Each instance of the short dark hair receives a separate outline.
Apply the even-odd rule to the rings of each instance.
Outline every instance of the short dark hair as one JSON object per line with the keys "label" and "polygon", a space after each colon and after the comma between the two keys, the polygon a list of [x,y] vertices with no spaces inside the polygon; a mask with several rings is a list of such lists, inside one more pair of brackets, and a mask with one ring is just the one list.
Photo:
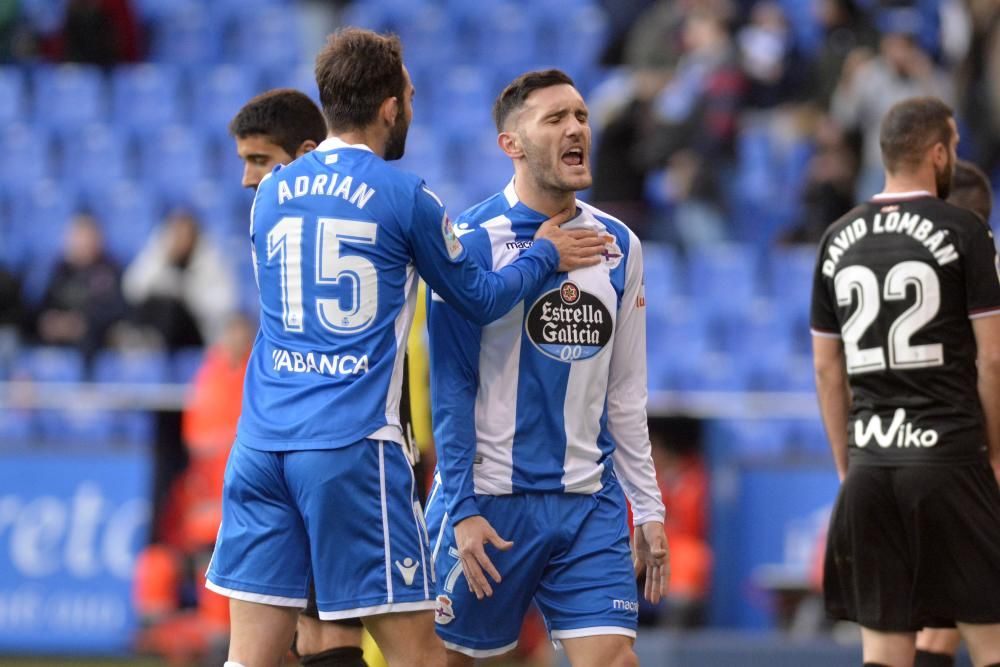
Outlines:
{"label": "short dark hair", "polygon": [[988,222],[992,211],[993,195],[990,181],[982,170],[973,163],[963,160],[958,160],[956,166],[950,193],[947,199],[948,202],[976,213],[984,222]]}
{"label": "short dark hair", "polygon": [[282,148],[290,156],[294,157],[302,144],[309,139],[319,144],[326,138],[327,130],[323,117],[318,107],[306,94],[293,89],[283,88],[268,91],[253,98],[244,105],[229,124],[229,131],[232,136],[242,138],[253,135],[263,135]]}
{"label": "short dark hair", "polygon": [[576,87],[570,76],[558,69],[547,69],[549,70],[530,71],[519,76],[506,86],[497,98],[493,107],[493,116],[498,132],[503,132],[506,121],[511,114],[521,108],[531,93],[537,90],[563,84]]}
{"label": "short dark hair", "polygon": [[390,34],[384,35],[358,28],[344,28],[332,34],[316,59],[315,74],[324,116],[331,130],[338,131],[361,128],[373,122],[383,101],[395,96],[402,104],[406,82],[403,69],[402,45],[398,37]]}
{"label": "short dark hair", "polygon": [[892,106],[882,121],[880,132],[880,145],[885,168],[891,173],[895,173],[902,168],[914,167],[919,163],[926,151],[940,141],[948,146],[952,138],[952,130],[948,122],[953,116],[953,110],[937,97],[917,97],[904,100]]}

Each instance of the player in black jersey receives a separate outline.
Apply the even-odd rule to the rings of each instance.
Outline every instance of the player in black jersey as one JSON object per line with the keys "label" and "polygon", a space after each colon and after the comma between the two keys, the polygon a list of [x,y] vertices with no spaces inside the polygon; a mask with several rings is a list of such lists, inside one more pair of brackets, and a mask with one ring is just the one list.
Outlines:
{"label": "player in black jersey", "polygon": [[[947,199],[948,202],[976,213],[986,225],[992,211],[993,194],[988,178],[980,169],[970,162],[958,160],[950,193]],[[918,633],[916,643],[917,651],[913,667],[952,667],[960,641],[960,635],[957,630],[950,628],[927,628]]]}
{"label": "player in black jersey", "polygon": [[958,134],[951,110],[938,99],[916,98],[894,105],[883,120],[880,138],[886,174],[886,189],[830,226],[821,241],[814,280],[811,322],[820,407],[842,485],[830,523],[824,574],[824,592],[829,615],[861,624],[866,665],[912,666],[916,630],[958,624],[978,667],[1000,664],[1000,491],[994,469],[1000,470],[1000,316],[1000,281],[992,235],[975,214],[946,203],[952,181]]}
{"label": "player in black jersey", "polygon": [[[321,111],[307,95],[294,89],[274,89],[256,96],[243,106],[230,123],[229,130],[235,141],[237,153],[244,163],[242,186],[254,189],[278,164],[285,165],[313,150],[327,137],[327,127]],[[363,625],[359,619],[320,621],[315,599],[315,591],[311,588],[306,608],[300,613],[293,648],[299,657],[300,664],[306,667],[365,667],[361,646]],[[402,424],[409,424],[409,404],[404,383],[404,394],[400,402]]]}

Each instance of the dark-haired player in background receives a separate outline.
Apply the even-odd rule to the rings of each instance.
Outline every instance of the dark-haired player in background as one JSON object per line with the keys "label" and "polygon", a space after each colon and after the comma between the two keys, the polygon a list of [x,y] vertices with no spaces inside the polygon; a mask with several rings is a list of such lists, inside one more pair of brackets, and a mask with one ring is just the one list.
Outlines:
{"label": "dark-haired player in background", "polygon": [[594,232],[560,229],[566,211],[543,224],[531,250],[498,272],[484,272],[468,257],[440,200],[418,177],[396,170],[386,162],[403,156],[414,94],[398,38],[355,28],[335,32],[316,59],[316,77],[329,136],[314,151],[262,179],[249,217],[252,252],[260,292],[261,324],[248,363],[239,427],[225,473],[222,522],[205,586],[230,598],[231,625],[228,667],[269,667],[279,664],[290,643],[312,579],[321,620],[361,617],[392,667],[441,665],[445,657],[433,631],[433,600],[426,535],[399,416],[404,347],[415,304],[418,275],[468,318],[485,323],[501,317],[557,269],[568,270],[599,263],[604,241]]}
{"label": "dark-haired player in background", "polygon": [[[963,160],[958,160],[956,167],[948,202],[976,213],[986,225],[992,213],[993,194],[989,181],[985,174],[974,164]],[[927,628],[918,633],[916,643],[917,651],[913,667],[951,667],[961,639],[960,632],[951,628]]]}
{"label": "dark-haired player in background", "polygon": [[815,276],[811,322],[819,403],[842,486],[830,523],[823,587],[829,615],[861,624],[865,665],[912,666],[918,629],[958,624],[977,666],[1000,665],[1000,597],[992,593],[1000,589],[1000,492],[995,471],[1000,470],[1000,284],[992,235],[977,215],[944,202],[952,183],[958,134],[951,109],[935,98],[914,98],[893,106],[882,122],[880,140],[886,174],[885,191],[833,223],[821,241]]}
{"label": "dark-haired player in background", "polygon": [[[327,130],[321,111],[309,97],[300,91],[285,88],[271,90],[254,97],[241,108],[229,125],[229,131],[235,140],[237,153],[244,163],[242,186],[256,190],[262,179],[278,165],[285,165],[313,150],[326,138]],[[310,587],[308,601],[297,622],[294,648],[303,667],[361,667],[365,665],[361,647],[363,625],[359,619],[320,621],[316,604],[314,587]],[[401,418],[404,424],[408,423],[407,413],[406,382],[401,402]]]}

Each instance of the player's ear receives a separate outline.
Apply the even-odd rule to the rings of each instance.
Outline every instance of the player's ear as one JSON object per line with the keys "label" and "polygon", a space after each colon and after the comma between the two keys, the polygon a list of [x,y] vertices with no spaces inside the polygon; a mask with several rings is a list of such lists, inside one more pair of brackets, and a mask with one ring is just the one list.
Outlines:
{"label": "player's ear", "polygon": [[499,134],[497,140],[498,145],[505,154],[512,159],[521,158],[524,154],[519,138],[516,132],[506,131]]}
{"label": "player's ear", "polygon": [[316,149],[318,145],[316,142],[311,139],[307,139],[301,143],[293,157],[296,158],[300,157]]}
{"label": "player's ear", "polygon": [[398,97],[393,96],[385,99],[382,103],[379,110],[379,118],[383,121],[390,127],[391,127],[395,124],[397,116],[401,111]]}

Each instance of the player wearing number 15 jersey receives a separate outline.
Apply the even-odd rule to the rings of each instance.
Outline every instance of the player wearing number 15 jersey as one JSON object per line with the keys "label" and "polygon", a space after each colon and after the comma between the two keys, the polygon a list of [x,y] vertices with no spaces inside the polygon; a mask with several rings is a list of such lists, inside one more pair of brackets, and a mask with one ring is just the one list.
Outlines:
{"label": "player wearing number 15 jersey", "polygon": [[315,149],[260,182],[251,212],[250,234],[260,293],[261,323],[247,369],[242,413],[225,476],[222,524],[207,577],[210,588],[231,598],[230,663],[247,666],[280,664],[313,575],[320,619],[362,618],[392,666],[438,663],[440,648],[433,640],[432,599],[427,543],[398,417],[405,345],[416,298],[417,274],[467,317],[486,323],[503,315],[565,261],[572,268],[596,264],[603,243],[596,234],[562,231],[551,219],[529,254],[495,274],[481,270],[469,257],[454,233],[441,201],[417,177],[394,170],[386,161],[401,157],[412,112],[413,87],[402,61],[399,40],[352,28],[334,34],[317,59],[316,76],[330,136]]}
{"label": "player wearing number 15 jersey", "polygon": [[835,617],[855,620],[862,626],[865,664],[912,664],[916,629],[958,623],[979,665],[1000,662],[1000,597],[983,592],[1000,590],[1000,493],[989,462],[1000,462],[1000,284],[992,235],[975,214],[945,202],[952,178],[958,134],[951,110],[935,98],[918,98],[898,103],[882,122],[881,142],[886,171],[886,190],[831,225],[820,244],[815,274],[811,320],[820,404],[842,486],[830,524],[824,581],[827,610]]}

